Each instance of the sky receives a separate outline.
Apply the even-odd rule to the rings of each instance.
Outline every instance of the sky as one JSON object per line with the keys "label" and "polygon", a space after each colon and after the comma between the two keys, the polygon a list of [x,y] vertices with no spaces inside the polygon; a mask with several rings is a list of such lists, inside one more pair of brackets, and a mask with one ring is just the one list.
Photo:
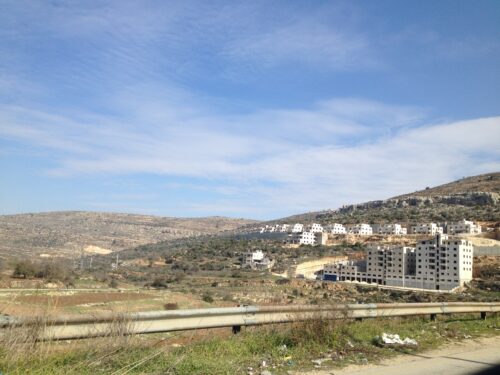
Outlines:
{"label": "sky", "polygon": [[500,170],[500,2],[496,0],[346,1],[126,1],[50,1],[0,0],[0,214],[71,210],[119,212],[188,217],[220,215],[258,219],[268,219],[389,197],[445,183],[462,177]]}

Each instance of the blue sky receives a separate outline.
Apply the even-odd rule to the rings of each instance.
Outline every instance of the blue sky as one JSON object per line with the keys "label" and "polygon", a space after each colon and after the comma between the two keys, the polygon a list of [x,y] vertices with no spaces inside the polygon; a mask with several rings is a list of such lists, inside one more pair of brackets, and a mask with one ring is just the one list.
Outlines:
{"label": "blue sky", "polygon": [[0,0],[0,214],[61,210],[85,210],[141,213],[168,216],[196,216],[219,215],[265,219],[393,196],[467,176],[500,170],[500,1],[173,1],[48,1]]}

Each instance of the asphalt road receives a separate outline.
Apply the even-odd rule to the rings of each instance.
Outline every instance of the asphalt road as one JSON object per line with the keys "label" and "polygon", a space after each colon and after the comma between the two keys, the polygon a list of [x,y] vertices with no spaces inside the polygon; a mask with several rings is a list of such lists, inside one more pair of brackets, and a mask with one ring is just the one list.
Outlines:
{"label": "asphalt road", "polygon": [[305,375],[326,375],[330,374],[339,375],[439,375],[500,374],[500,336],[485,338],[474,340],[467,340],[459,343],[455,343],[444,348],[433,351],[421,353],[413,355],[405,355],[385,361],[378,365],[354,366],[339,370],[315,371],[302,374]]}

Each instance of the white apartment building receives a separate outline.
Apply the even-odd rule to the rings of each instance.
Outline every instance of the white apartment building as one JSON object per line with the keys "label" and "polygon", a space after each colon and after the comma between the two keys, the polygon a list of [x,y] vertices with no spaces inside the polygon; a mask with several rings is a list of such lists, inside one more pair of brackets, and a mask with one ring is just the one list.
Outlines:
{"label": "white apartment building", "polygon": [[307,245],[314,245],[317,243],[315,233],[306,231],[307,232],[293,233],[290,237],[290,243],[294,244]]}
{"label": "white apartment building", "polygon": [[346,264],[327,265],[324,269],[324,280],[355,281],[402,287],[441,290],[450,290],[459,287],[472,280],[473,256],[473,244],[465,239],[449,239],[444,235],[438,234],[434,239],[427,241],[422,241],[418,243],[416,248],[406,247],[370,247],[367,251],[366,261]]}
{"label": "white apartment building", "polygon": [[347,233],[351,234],[362,235],[372,235],[373,233],[372,227],[368,224],[350,224],[352,225],[347,225],[346,228]]}
{"label": "white apartment building", "polygon": [[378,234],[389,235],[406,235],[407,233],[407,229],[403,227],[399,224],[377,224],[372,226],[373,232]]}
{"label": "white apartment building", "polygon": [[335,223],[331,225],[330,225],[327,227],[330,233],[335,234],[346,234],[346,229],[343,224]]}
{"label": "white apartment building", "polygon": [[323,271],[323,280],[336,281],[362,281],[366,282],[366,268],[365,270],[366,263],[362,261],[341,261],[334,263],[325,265]]}
{"label": "white apartment building", "polygon": [[477,234],[481,233],[481,226],[470,221],[464,219],[458,222],[447,224],[447,233],[450,234],[457,234],[462,233],[473,234]]}
{"label": "white apartment building", "polygon": [[434,236],[438,234],[443,234],[443,228],[435,223],[421,223],[411,227],[411,230],[413,234],[431,235]]}
{"label": "white apartment building", "polygon": [[310,226],[310,230],[308,231],[315,233],[322,233],[324,231],[322,226],[320,224],[314,223]]}
{"label": "white apartment building", "polygon": [[473,246],[471,242],[463,239],[455,238],[448,238],[448,236],[438,234],[435,238],[429,241],[422,241],[417,244],[417,262],[415,279],[413,285],[417,288],[424,288],[426,284],[430,289],[449,290],[462,285],[472,280],[473,258]]}
{"label": "white apartment building", "polygon": [[303,232],[304,228],[303,224],[297,223],[293,225],[291,232],[294,233],[298,233]]}

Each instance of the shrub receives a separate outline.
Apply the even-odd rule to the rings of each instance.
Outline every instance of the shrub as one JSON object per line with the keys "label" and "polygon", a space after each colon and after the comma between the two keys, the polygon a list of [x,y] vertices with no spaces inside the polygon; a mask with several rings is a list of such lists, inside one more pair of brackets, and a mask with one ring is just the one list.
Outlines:
{"label": "shrub", "polygon": [[214,300],[211,294],[209,293],[204,293],[202,297],[202,299],[203,301],[208,303],[212,303]]}
{"label": "shrub", "polygon": [[112,288],[116,288],[118,287],[118,283],[116,279],[112,279],[110,283],[109,282],[109,287]]}
{"label": "shrub", "polygon": [[166,278],[162,277],[156,277],[151,284],[152,287],[159,288],[164,288],[164,289],[168,287]]}
{"label": "shrub", "polygon": [[30,278],[35,276],[36,272],[36,267],[32,262],[28,261],[20,261],[15,264],[14,268],[13,277],[20,278]]}
{"label": "shrub", "polygon": [[14,266],[13,277],[22,278],[30,278],[35,277],[44,279],[48,281],[59,281],[70,282],[72,278],[72,273],[69,269],[69,267],[57,262],[35,263],[28,261],[19,261]]}
{"label": "shrub", "polygon": [[36,277],[45,279],[49,281],[65,281],[68,277],[68,271],[62,265],[58,263],[51,262],[49,263],[45,263],[40,265],[36,273]]}

